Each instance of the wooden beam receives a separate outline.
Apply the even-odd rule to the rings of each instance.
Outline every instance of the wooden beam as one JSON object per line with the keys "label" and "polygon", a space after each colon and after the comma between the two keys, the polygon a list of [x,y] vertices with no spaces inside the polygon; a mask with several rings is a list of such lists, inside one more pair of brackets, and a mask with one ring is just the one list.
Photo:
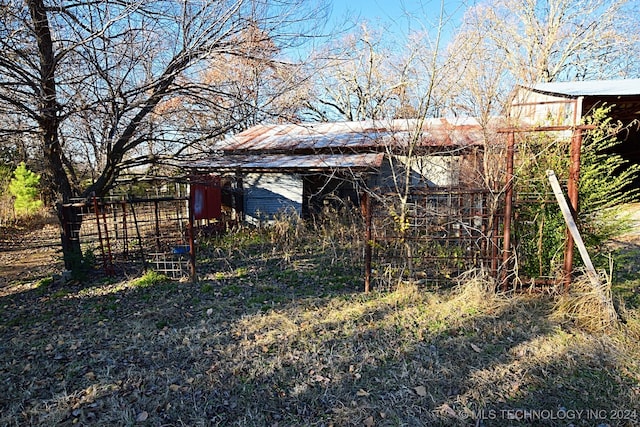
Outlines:
{"label": "wooden beam", "polygon": [[569,231],[582,258],[589,278],[594,288],[600,290],[600,279],[594,267],[580,234],[574,219],[570,208],[565,198],[557,178],[553,170],[547,170],[546,172],[547,176],[559,205]]}

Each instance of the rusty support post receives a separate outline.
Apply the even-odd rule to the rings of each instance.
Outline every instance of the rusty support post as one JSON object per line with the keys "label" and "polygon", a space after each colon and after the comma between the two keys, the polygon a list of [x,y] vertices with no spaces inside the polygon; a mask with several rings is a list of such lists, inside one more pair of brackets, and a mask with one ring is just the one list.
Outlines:
{"label": "rusty support post", "polygon": [[156,243],[157,251],[161,253],[160,233],[160,229],[159,208],[159,204],[158,200],[154,200],[154,204],[155,226],[155,231]]}
{"label": "rusty support post", "polygon": [[[576,128],[573,133],[571,141],[570,154],[570,165],[569,176],[567,184],[567,193],[574,221],[577,221],[577,214],[579,207],[579,199],[580,157],[582,142],[582,129]],[[565,292],[567,292],[571,283],[571,276],[573,268],[574,244],[574,240],[568,229],[567,234],[564,256],[564,276],[563,280],[564,284]]]}
{"label": "rusty support post", "polygon": [[104,237],[106,244],[107,255],[105,273],[110,276],[115,275],[115,271],[113,265],[113,260],[108,230],[106,214],[106,204],[105,207],[102,211],[102,214],[104,226]]}
{"label": "rusty support post", "polygon": [[372,263],[372,207],[370,195],[366,192],[364,192],[361,199],[362,211],[365,218],[365,245],[364,249],[365,263],[365,267],[364,292],[366,293],[370,292],[371,281]]}
{"label": "rusty support post", "polygon": [[187,201],[188,205],[188,222],[189,256],[190,278],[193,283],[197,282],[196,265],[196,251],[195,247],[194,226],[193,199],[193,195],[191,193]]}
{"label": "rusty support post", "polygon": [[93,196],[93,206],[95,214],[97,228],[98,238],[101,254],[102,259],[103,269],[106,273],[107,269],[106,256],[104,248],[104,244],[103,242],[101,228],[98,202],[96,196]]}
{"label": "rusty support post", "polygon": [[508,271],[511,254],[511,225],[513,206],[513,192],[514,170],[515,132],[509,132],[507,139],[507,158],[505,184],[505,199],[504,222],[503,253],[501,277],[501,286],[504,291],[508,286]]}

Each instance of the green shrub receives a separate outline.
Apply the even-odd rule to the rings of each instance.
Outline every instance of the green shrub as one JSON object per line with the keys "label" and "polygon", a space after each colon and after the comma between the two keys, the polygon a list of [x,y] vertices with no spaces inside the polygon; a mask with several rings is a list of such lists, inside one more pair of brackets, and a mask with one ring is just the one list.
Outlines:
{"label": "green shrub", "polygon": [[39,188],[40,176],[26,168],[25,162],[21,162],[14,172],[14,178],[11,180],[8,188],[11,195],[15,197],[14,206],[16,215],[21,216],[27,216],[36,214],[41,208],[43,203],[39,198]]}
{"label": "green shrub", "polygon": [[137,288],[146,288],[169,281],[168,280],[167,276],[164,275],[153,270],[149,270],[141,277],[137,279],[132,283],[132,287]]}
{"label": "green shrub", "polygon": [[[566,181],[569,169],[570,138],[561,138],[547,133],[529,135],[519,145],[520,160],[516,185],[517,201],[516,220],[514,226],[517,244],[517,253],[520,273],[529,278],[554,277],[562,270],[566,228],[561,212],[550,190],[545,171],[549,169],[554,170],[562,181]],[[585,120],[586,124],[595,125],[595,129],[585,132],[581,153],[578,226],[590,253],[596,256],[603,242],[625,231],[627,224],[619,219],[617,207],[637,196],[637,191],[629,187],[640,171],[638,165],[628,166],[623,158],[613,150],[620,142],[615,136],[617,126],[607,115],[610,108],[600,108]],[[581,260],[576,256],[574,264],[581,265]]]}

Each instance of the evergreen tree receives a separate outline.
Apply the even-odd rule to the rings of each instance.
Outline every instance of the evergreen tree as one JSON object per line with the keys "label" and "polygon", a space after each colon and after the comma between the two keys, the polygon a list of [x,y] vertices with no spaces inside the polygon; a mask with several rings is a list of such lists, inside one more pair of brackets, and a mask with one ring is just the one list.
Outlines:
{"label": "evergreen tree", "polygon": [[39,190],[40,176],[26,168],[25,162],[21,162],[14,172],[14,176],[9,185],[9,192],[15,197],[14,206],[16,215],[34,215],[42,206],[43,202],[39,198]]}

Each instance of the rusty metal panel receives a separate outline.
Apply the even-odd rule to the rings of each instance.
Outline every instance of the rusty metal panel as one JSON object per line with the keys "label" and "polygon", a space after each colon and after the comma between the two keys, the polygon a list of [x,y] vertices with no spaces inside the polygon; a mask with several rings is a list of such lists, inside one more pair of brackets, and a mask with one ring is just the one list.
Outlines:
{"label": "rusty metal panel", "polygon": [[271,152],[275,151],[292,152],[299,150],[350,149],[357,151],[366,151],[376,147],[387,146],[402,148],[415,141],[419,147],[461,147],[482,145],[484,136],[481,125],[473,118],[455,119],[439,118],[421,121],[411,120],[371,121],[276,125],[259,125],[233,136],[229,137],[215,145],[213,149],[225,152],[254,151]]}
{"label": "rusty metal panel", "polygon": [[[427,284],[450,284],[453,279],[473,269],[480,270],[496,275],[501,244],[500,238],[497,233],[501,221],[494,194],[484,189],[454,188],[449,187],[414,189],[404,204],[395,193],[379,193],[365,214],[370,222],[368,241],[374,242],[371,246],[371,266],[370,277],[378,288],[396,284],[402,280],[411,280]],[[404,224],[399,224],[399,212],[403,212]]]}
{"label": "rusty metal panel", "polygon": [[244,155],[224,156],[192,162],[190,166],[198,169],[233,170],[240,169],[249,170],[327,170],[338,168],[369,169],[381,167],[384,153],[364,153],[358,154],[308,155],[286,155],[282,154],[264,155]]}

